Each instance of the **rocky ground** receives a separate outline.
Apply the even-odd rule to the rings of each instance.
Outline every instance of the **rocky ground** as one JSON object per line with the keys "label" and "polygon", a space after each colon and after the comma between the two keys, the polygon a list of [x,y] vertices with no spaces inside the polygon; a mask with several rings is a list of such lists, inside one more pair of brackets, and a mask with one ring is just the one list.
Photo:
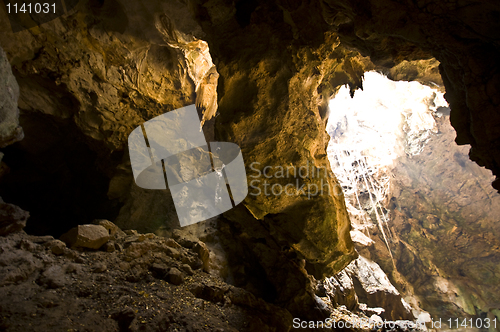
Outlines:
{"label": "rocky ground", "polygon": [[[242,288],[232,286],[216,275],[219,271],[211,271],[213,256],[205,244],[184,230],[175,230],[170,238],[160,237],[154,234],[140,234],[133,230],[123,231],[107,220],[97,220],[92,224],[78,226],[61,237],[64,242],[53,237],[28,235],[23,230],[0,237],[0,331],[288,331],[298,326],[288,311],[265,301]],[[351,283],[341,276],[332,279],[330,284],[319,284],[317,299],[330,314],[332,322],[375,322],[382,322],[383,309],[369,307],[359,302]],[[358,275],[354,280],[362,280],[360,263],[355,261],[345,276]],[[409,321],[394,322],[394,328],[377,329],[381,331],[413,331],[403,326]],[[367,327],[356,329],[336,329],[348,331],[376,331]],[[299,329],[305,331],[324,330],[316,327]]]}
{"label": "rocky ground", "polygon": [[99,225],[86,225],[93,230],[87,233],[80,231],[78,245],[92,246],[104,240],[100,250],[86,248],[70,249],[65,243],[50,236],[32,236],[22,232],[0,238],[0,331],[285,331],[289,329],[291,318],[288,312],[258,299],[245,290],[231,286],[206,272],[203,268],[209,253],[202,242],[193,242],[179,236],[167,239],[150,234],[139,234],[134,231],[123,232],[110,222],[100,221],[106,225],[114,226],[110,236],[100,237],[98,232],[106,229]]}

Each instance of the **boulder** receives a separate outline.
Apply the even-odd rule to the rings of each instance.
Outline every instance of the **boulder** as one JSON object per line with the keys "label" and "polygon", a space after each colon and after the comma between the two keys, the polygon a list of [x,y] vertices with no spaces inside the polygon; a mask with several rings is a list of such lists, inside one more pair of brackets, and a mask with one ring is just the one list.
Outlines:
{"label": "boulder", "polygon": [[109,233],[110,237],[117,239],[118,238],[125,237],[126,233],[122,231],[119,227],[110,221],[105,219],[95,219],[92,223],[96,225],[100,225],[107,229]]}
{"label": "boulder", "polygon": [[205,243],[201,242],[197,242],[193,249],[196,252],[203,263],[203,269],[206,273],[210,272],[210,252]]}
{"label": "boulder", "polygon": [[108,230],[104,227],[100,225],[86,224],[88,225],[80,225],[72,229],[66,233],[62,235],[60,239],[68,245],[68,247],[74,248],[78,248],[99,249],[103,245],[108,242],[109,238],[109,234]]}

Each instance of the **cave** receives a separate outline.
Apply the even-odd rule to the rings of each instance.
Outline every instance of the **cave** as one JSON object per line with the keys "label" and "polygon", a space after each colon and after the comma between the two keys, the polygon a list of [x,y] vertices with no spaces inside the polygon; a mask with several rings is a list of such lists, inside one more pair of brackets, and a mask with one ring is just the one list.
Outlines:
{"label": "cave", "polygon": [[[0,11],[0,330],[5,331],[140,331],[241,331],[338,330],[431,331],[460,328],[467,331],[500,331],[499,282],[500,132],[498,52],[500,5],[492,1],[381,0],[237,1],[176,1],[82,0],[54,2],[53,13],[39,13],[37,3],[5,2]],[[216,193],[202,191],[197,202],[184,199],[197,217],[184,226],[177,183],[193,183],[194,188],[211,175],[218,182]],[[168,135],[164,120],[182,122],[180,110],[190,115],[191,126],[177,127],[179,142]],[[245,199],[239,204],[235,168],[240,159],[246,174]],[[240,148],[224,156],[216,142],[229,143]]]}

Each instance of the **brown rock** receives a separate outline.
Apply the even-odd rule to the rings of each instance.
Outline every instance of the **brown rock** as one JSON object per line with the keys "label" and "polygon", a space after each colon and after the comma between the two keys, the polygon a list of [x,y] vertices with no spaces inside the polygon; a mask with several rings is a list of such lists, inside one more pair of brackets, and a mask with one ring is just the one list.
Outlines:
{"label": "brown rock", "polygon": [[122,231],[119,227],[110,221],[105,219],[97,219],[93,221],[93,224],[100,225],[107,229],[109,233],[110,237],[117,239],[117,238],[121,238],[126,236],[126,233]]}
{"label": "brown rock", "polygon": [[45,244],[46,247],[50,248],[51,252],[55,255],[61,255],[65,253],[66,248],[67,248],[65,243],[63,241],[55,239]]}
{"label": "brown rock", "polygon": [[116,249],[115,243],[111,241],[110,241],[106,243],[101,247],[101,250],[108,252],[114,252]]}
{"label": "brown rock", "polygon": [[177,249],[183,247],[173,239],[171,238],[169,238],[167,239],[165,244],[170,247],[172,248],[176,248]]}
{"label": "brown rock", "polygon": [[203,263],[203,270],[208,273],[210,270],[210,252],[208,248],[205,243],[201,242],[197,242],[193,249],[196,252]]}
{"label": "brown rock", "polygon": [[92,271],[96,273],[102,273],[108,270],[106,264],[102,263],[98,263],[93,267]]}
{"label": "brown rock", "polygon": [[109,233],[107,229],[100,225],[86,224],[88,225],[80,225],[72,229],[66,233],[62,235],[60,239],[65,242],[68,246],[72,248],[80,248],[99,249],[103,245],[109,240]]}
{"label": "brown rock", "polygon": [[156,264],[152,264],[149,269],[153,274],[153,276],[159,279],[165,280],[167,279],[167,275],[170,269],[169,268],[167,265],[158,263],[154,263]]}
{"label": "brown rock", "polygon": [[175,259],[176,259],[180,258],[181,254],[181,252],[177,249],[172,248],[168,247],[166,248],[165,249],[165,253],[169,256]]}
{"label": "brown rock", "polygon": [[191,267],[187,264],[183,264],[182,266],[181,264],[181,269],[189,275],[190,275],[190,276],[194,274],[194,273]]}
{"label": "brown rock", "polygon": [[173,269],[170,269],[167,275],[167,281],[172,284],[177,285],[179,285],[183,283],[184,281],[183,273],[176,268],[171,268]]}

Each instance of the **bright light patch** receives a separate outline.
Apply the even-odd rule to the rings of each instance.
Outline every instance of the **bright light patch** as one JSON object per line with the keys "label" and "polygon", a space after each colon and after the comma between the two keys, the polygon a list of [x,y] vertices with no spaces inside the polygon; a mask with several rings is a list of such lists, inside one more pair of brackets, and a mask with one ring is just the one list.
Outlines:
{"label": "bright light patch", "polygon": [[348,210],[354,230],[352,234],[353,239],[363,239],[360,231],[377,223],[386,238],[382,225],[387,222],[387,212],[383,206],[389,191],[391,166],[396,158],[405,154],[415,155],[421,152],[432,133],[437,131],[433,113],[439,108],[448,106],[441,92],[416,82],[395,82],[376,72],[368,72],[364,74],[363,90],[357,90],[351,99],[347,86],[342,87],[329,104],[330,112],[327,128],[331,138],[328,148],[328,154],[332,168],[344,190]]}

